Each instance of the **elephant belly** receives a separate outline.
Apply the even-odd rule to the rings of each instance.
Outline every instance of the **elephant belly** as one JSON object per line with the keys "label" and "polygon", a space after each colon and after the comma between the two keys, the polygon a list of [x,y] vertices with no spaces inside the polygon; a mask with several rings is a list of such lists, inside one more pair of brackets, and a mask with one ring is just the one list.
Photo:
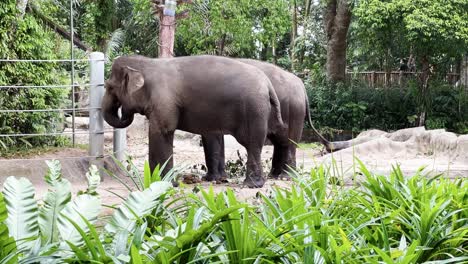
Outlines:
{"label": "elephant belly", "polygon": [[184,110],[180,112],[179,120],[177,128],[178,129],[197,134],[210,134],[214,133],[219,134],[231,134],[234,132],[235,128],[239,126],[238,121],[237,114],[231,112],[224,109],[222,110],[214,108],[209,108],[213,110],[207,111],[209,109],[200,109]]}

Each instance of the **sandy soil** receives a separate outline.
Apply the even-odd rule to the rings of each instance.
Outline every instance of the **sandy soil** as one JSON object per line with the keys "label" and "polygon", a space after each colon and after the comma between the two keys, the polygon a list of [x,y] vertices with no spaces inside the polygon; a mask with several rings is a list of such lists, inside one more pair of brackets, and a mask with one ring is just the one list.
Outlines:
{"label": "sandy soil", "polygon": [[[425,166],[425,172],[433,174],[439,172],[444,173],[449,177],[468,177],[468,141],[468,137],[455,137],[451,134],[444,134],[440,131],[427,133],[421,129],[408,132],[405,137],[398,137],[391,133],[371,133],[363,134],[356,145],[352,148],[322,156],[320,149],[314,148],[298,149],[297,158],[298,165],[302,171],[308,171],[319,164],[324,164],[333,168],[331,172],[341,177],[346,185],[354,185],[353,180],[361,181],[363,177],[353,178],[351,173],[359,166],[353,156],[357,156],[367,167],[371,171],[378,173],[387,174],[391,170],[393,165],[399,164],[404,172],[409,176],[415,173],[421,166]],[[28,177],[36,187],[37,191],[36,197],[41,197],[48,190],[42,178],[46,172],[45,159],[58,159],[62,161],[64,177],[71,181],[74,193],[86,189],[86,181],[85,174],[90,162],[86,159],[68,159],[67,157],[82,157],[87,155],[86,150],[80,149],[62,149],[57,151],[36,156],[31,159],[0,159],[0,183],[4,181],[6,177],[11,175]],[[177,132],[174,144],[174,157],[176,165],[189,168],[185,171],[201,175],[205,172],[191,168],[197,164],[204,164],[204,156],[200,141],[199,136],[183,132]],[[221,192],[228,188],[232,188],[241,199],[249,199],[256,196],[258,192],[267,193],[275,186],[290,186],[292,182],[281,180],[268,180],[264,187],[259,189],[250,189],[242,186],[243,177],[231,178],[228,184],[213,184],[215,192]],[[128,145],[128,153],[132,158],[134,164],[142,171],[144,162],[147,158],[148,152],[146,133],[145,129],[135,130],[129,130]],[[99,190],[106,204],[113,204],[120,203],[120,198],[112,193],[126,196],[129,192],[122,183],[106,175],[102,180]],[[226,160],[238,160],[238,153],[245,158],[247,152],[231,136],[225,136]],[[274,147],[266,145],[262,153],[262,158],[268,165]],[[105,152],[110,153],[112,149],[112,138],[106,137]],[[111,160],[107,159],[104,164],[107,169],[114,169]],[[132,185],[129,177],[121,174],[121,179],[127,184]],[[207,188],[211,183],[201,182],[201,188]],[[182,186],[188,189],[195,188],[194,184]],[[363,141],[363,135],[371,137]]]}

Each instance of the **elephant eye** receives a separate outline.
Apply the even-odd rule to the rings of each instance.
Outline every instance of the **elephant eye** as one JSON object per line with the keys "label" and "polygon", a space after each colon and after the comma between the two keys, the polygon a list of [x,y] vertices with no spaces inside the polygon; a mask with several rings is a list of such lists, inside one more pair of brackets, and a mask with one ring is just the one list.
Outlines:
{"label": "elephant eye", "polygon": [[113,88],[111,84],[107,81],[105,81],[104,88],[109,91],[111,91]]}

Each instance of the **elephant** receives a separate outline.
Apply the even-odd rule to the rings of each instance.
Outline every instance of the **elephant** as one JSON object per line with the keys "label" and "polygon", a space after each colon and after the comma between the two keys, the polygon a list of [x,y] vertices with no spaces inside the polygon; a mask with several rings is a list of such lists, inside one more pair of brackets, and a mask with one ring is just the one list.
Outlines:
{"label": "elephant", "polygon": [[[238,142],[246,148],[248,154],[246,177],[243,184],[251,188],[263,187],[265,180],[263,176],[260,154],[267,135],[284,128],[278,98],[268,77],[258,68],[229,58],[206,55],[173,58],[155,59],[139,56],[123,56],[114,60],[109,79],[105,81],[105,92],[102,102],[102,111],[104,119],[108,124],[116,128],[124,128],[131,124],[136,113],[147,116],[149,123],[149,161],[151,172],[158,165],[168,161],[162,173],[168,172],[173,166],[173,145],[174,133],[176,129],[207,136],[214,134],[232,134]],[[117,113],[120,108],[121,114]]]}
{"label": "elephant", "polygon": [[[236,59],[239,61],[246,64],[254,66],[263,71],[269,78],[274,88],[280,102],[281,114],[285,126],[281,129],[273,131],[273,133],[268,134],[268,138],[274,146],[272,161],[272,167],[268,177],[275,178],[287,178],[287,172],[289,167],[296,168],[296,144],[301,139],[304,121],[307,120],[319,140],[325,147],[329,151],[340,149],[344,147],[341,142],[330,142],[323,137],[314,127],[310,118],[308,98],[302,80],[293,74],[286,71],[270,63],[249,59]],[[209,181],[225,182],[227,178],[225,168],[224,143],[223,134],[209,134],[211,135],[201,136],[205,154],[205,160],[207,167],[207,172],[203,179]]]}

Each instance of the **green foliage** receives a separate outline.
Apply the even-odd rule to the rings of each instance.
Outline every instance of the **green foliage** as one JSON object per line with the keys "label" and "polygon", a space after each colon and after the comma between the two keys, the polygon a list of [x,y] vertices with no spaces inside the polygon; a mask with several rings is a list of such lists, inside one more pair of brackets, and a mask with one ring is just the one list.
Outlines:
{"label": "green foliage", "polygon": [[5,222],[8,228],[11,237],[15,239],[19,251],[27,251],[31,249],[34,244],[33,240],[37,238],[39,234],[38,215],[38,206],[34,196],[34,188],[30,181],[24,178],[16,179],[18,178],[12,176],[6,179],[4,186],[3,193],[5,200],[8,216]]}
{"label": "green foliage", "polygon": [[[372,88],[359,82],[353,82],[348,85],[331,86],[325,82],[319,83],[313,83],[306,81],[307,92],[309,97],[312,120],[320,127],[327,127],[335,129],[357,132],[368,129],[395,130],[415,126],[415,116],[417,115],[419,92],[416,85],[412,84],[404,88],[390,88],[384,89]],[[433,82],[428,95],[425,99],[428,106],[428,111],[426,124],[428,129],[443,128],[463,134],[466,130],[466,121],[468,117],[468,94],[464,88],[456,88],[437,82]]]}
{"label": "green foliage", "polygon": [[57,225],[57,221],[61,210],[65,208],[66,204],[71,200],[71,185],[69,181],[62,178],[61,171],[61,166],[58,160],[53,161],[48,161],[47,164],[49,168],[47,175],[45,176],[45,180],[50,188],[43,198],[44,204],[39,210],[39,226],[43,243],[45,244],[58,241],[58,235],[59,233]]}
{"label": "green foliage", "polygon": [[211,54],[233,56],[253,57],[255,54],[255,41],[259,41],[268,45],[273,41],[277,41],[289,28],[289,19],[287,11],[288,7],[287,2],[283,0],[265,1],[266,0],[258,1],[247,0],[235,1],[231,0],[227,1],[200,0],[189,7],[190,11],[190,18],[179,22],[176,34],[176,52],[181,55],[198,54]]}
{"label": "green foliage", "polygon": [[2,193],[0,193],[0,260],[4,260],[8,258],[10,256],[11,259],[8,261],[4,261],[7,263],[14,263],[18,260],[13,259],[11,254],[14,254],[15,249],[16,251],[16,246],[15,239],[9,235],[9,230],[5,222],[8,216],[7,211],[6,205]]}
{"label": "green foliage", "polygon": [[407,57],[411,54],[415,55],[418,61],[425,57],[438,66],[454,57],[458,58],[466,53],[468,41],[468,17],[466,1],[452,0],[447,1],[409,0],[394,0],[390,1],[372,0],[359,1],[354,10],[356,22],[351,29],[351,44],[350,55],[363,64],[374,68],[379,65],[381,69],[394,69],[398,66],[399,58]]}
{"label": "green foliage", "polygon": [[[63,228],[56,243],[38,244],[30,255],[18,255],[23,262],[33,262],[38,259],[49,260],[56,258],[65,262],[122,263],[345,263],[421,263],[436,261],[446,263],[467,261],[468,225],[468,185],[466,179],[446,179],[441,176],[431,177],[418,171],[412,176],[407,176],[396,166],[388,176],[371,174],[361,162],[356,160],[359,173],[354,176],[362,185],[345,188],[331,178],[342,176],[335,175],[331,167],[320,166],[312,170],[308,176],[292,172],[294,184],[287,188],[276,187],[264,194],[259,194],[254,206],[240,200],[230,188],[217,194],[211,187],[197,195],[181,189],[173,190],[168,182],[156,181],[143,191],[133,191],[124,203],[114,211],[112,218],[104,229],[97,228],[96,220],[100,204],[99,197],[87,194],[79,195],[73,202],[69,202],[60,213],[59,228]],[[62,178],[57,174],[58,162],[49,163],[50,168],[47,180]],[[28,195],[33,195],[35,190],[30,190]],[[0,196],[0,217],[2,202]]]}
{"label": "green foliage", "polygon": [[[17,18],[16,1],[9,0],[0,3],[0,58],[5,59],[54,59],[58,58],[54,48],[56,40],[52,33],[43,29],[41,25],[30,14],[26,14],[22,19]],[[62,66],[52,63],[0,62],[0,85],[47,85],[63,83],[64,71]],[[7,89],[0,89],[0,103],[2,110],[11,109],[46,109],[63,108],[68,93],[67,89],[28,89],[11,88]],[[63,120],[63,113],[55,112],[51,113],[0,113],[0,134],[35,133],[55,132],[61,128]],[[16,137],[0,138],[0,154],[9,148],[44,144],[54,145],[63,142],[61,137],[46,137],[20,138]]]}
{"label": "green foliage", "polygon": [[142,218],[148,216],[156,206],[160,205],[161,196],[165,194],[172,185],[168,182],[155,182],[143,191],[138,191],[132,192],[126,200],[118,208],[109,222],[105,227],[108,232],[115,233],[124,230],[132,234],[135,230],[137,223],[143,221]]}
{"label": "green foliage", "polygon": [[[68,202],[60,212],[57,222],[58,229],[63,242],[66,242],[69,247],[71,243],[76,247],[80,247],[85,244],[85,239],[84,235],[92,230],[88,225],[88,223],[92,224],[96,223],[98,215],[101,209],[101,199],[97,196],[86,194],[78,195],[73,201]],[[67,246],[63,243],[62,247],[67,248]]]}

